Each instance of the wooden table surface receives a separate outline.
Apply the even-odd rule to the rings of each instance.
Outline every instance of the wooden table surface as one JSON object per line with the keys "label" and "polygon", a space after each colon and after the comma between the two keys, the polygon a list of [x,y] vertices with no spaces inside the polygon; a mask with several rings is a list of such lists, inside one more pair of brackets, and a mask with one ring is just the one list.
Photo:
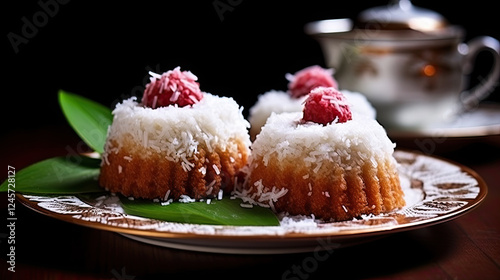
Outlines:
{"label": "wooden table surface", "polygon": [[[359,245],[334,250],[326,259],[314,259],[313,253],[270,255],[240,255],[205,253],[165,248],[137,242],[116,233],[86,227],[57,220],[35,212],[17,203],[15,233],[15,273],[8,270],[9,251],[8,238],[12,233],[7,226],[7,197],[5,193],[0,195],[0,212],[4,226],[0,227],[0,279],[173,279],[186,276],[197,277],[211,277],[227,279],[358,279],[500,279],[500,146],[495,144],[469,144],[451,149],[445,144],[448,148],[443,156],[469,167],[477,172],[487,183],[489,191],[483,203],[469,213],[451,221],[415,230],[391,234],[380,239]],[[78,137],[67,126],[55,126],[20,130],[1,138],[1,150],[2,182],[7,176],[7,165],[15,166],[17,170],[42,159],[82,150]]]}

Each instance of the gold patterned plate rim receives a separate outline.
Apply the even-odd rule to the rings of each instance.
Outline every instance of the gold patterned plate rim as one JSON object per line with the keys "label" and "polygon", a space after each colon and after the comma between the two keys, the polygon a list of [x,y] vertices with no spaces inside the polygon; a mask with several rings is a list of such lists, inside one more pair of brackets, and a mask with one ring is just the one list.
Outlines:
{"label": "gold patterned plate rim", "polygon": [[[22,204],[35,211],[56,219],[97,229],[115,232],[139,241],[161,246],[202,251],[229,253],[281,253],[311,251],[320,238],[325,238],[343,243],[359,243],[359,239],[368,240],[388,234],[421,228],[449,221],[468,213],[483,201],[488,191],[484,180],[473,170],[461,164],[443,158],[397,149],[394,154],[397,161],[403,188],[405,192],[405,199],[411,204],[400,210],[382,215],[371,215],[349,221],[324,223],[315,221],[311,218],[295,217],[292,222],[272,227],[203,225],[174,223],[143,218],[125,214],[108,205],[98,205],[103,199],[90,203],[75,196],[49,196],[17,194],[17,198]],[[223,243],[218,248],[207,246],[206,242]],[[294,241],[304,246],[293,249]],[[275,246],[279,250],[268,250],[263,247]],[[252,242],[257,242],[252,249]],[[230,249],[219,249],[226,246]]]}

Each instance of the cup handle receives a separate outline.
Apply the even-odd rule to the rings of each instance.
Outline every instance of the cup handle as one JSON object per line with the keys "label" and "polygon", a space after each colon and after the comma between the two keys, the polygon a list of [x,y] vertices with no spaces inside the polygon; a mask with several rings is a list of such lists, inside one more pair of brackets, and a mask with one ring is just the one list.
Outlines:
{"label": "cup handle", "polygon": [[487,77],[481,80],[480,83],[471,89],[463,91],[460,95],[460,100],[463,106],[463,110],[467,111],[477,106],[480,101],[488,97],[497,85],[500,77],[500,42],[494,38],[487,36],[480,36],[469,41],[466,45],[468,47],[468,51],[465,56],[464,65],[463,64],[465,74],[470,74],[474,66],[475,59],[480,52],[485,51],[490,51],[493,55],[493,65],[491,70]]}

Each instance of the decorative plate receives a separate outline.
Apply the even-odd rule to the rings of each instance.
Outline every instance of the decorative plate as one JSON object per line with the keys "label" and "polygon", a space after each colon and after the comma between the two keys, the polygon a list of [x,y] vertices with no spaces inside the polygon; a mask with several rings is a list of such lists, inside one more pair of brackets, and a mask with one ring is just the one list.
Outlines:
{"label": "decorative plate", "polygon": [[399,164],[399,171],[407,206],[397,211],[381,215],[369,215],[343,222],[324,222],[301,216],[280,216],[280,226],[226,226],[176,223],[138,217],[124,213],[117,197],[110,194],[95,196],[49,196],[17,194],[18,200],[27,207],[54,218],[94,228],[116,232],[135,240],[151,244],[173,248],[209,252],[243,254],[266,254],[307,252],[333,249],[369,241],[393,233],[425,227],[454,219],[468,212],[480,204],[487,194],[487,187],[483,180],[472,170],[464,166],[446,160],[405,151],[397,150],[394,155]]}

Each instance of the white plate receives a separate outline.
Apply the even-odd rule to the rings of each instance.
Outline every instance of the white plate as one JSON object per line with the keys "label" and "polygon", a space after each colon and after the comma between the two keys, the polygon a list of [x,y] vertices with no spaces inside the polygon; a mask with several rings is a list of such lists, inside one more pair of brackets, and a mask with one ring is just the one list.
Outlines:
{"label": "white plate", "polygon": [[439,123],[426,127],[410,129],[400,129],[394,128],[387,131],[388,135],[392,138],[398,139],[438,137],[443,138],[466,138],[492,136],[496,136],[500,135],[500,106],[493,104],[482,104],[474,109],[459,116],[455,119],[448,122]]}
{"label": "white plate", "polygon": [[29,208],[57,219],[95,228],[116,232],[135,240],[155,245],[179,249],[208,252],[242,254],[277,254],[303,252],[316,252],[338,248],[369,241],[393,233],[420,228],[451,220],[470,211],[484,199],[487,193],[487,187],[482,179],[473,171],[466,167],[446,160],[404,151],[396,151],[394,155],[399,164],[399,171],[407,205],[404,209],[381,215],[370,215],[343,222],[323,222],[304,217],[280,217],[281,226],[227,226],[173,223],[125,214],[117,197],[108,194],[90,199],[83,199],[75,195],[63,196],[17,195],[18,199]]}

